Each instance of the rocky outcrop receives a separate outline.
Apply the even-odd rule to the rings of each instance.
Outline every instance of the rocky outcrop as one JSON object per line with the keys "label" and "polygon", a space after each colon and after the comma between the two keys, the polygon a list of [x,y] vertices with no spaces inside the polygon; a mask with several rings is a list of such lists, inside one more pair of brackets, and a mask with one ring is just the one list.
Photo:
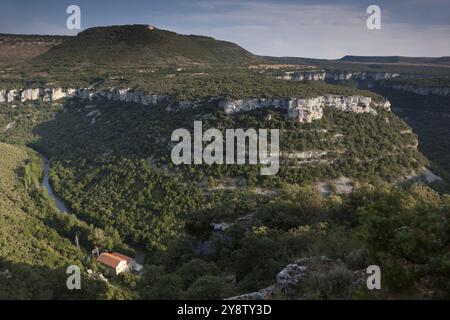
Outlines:
{"label": "rocky outcrop", "polygon": [[145,105],[155,105],[160,101],[166,98],[165,96],[153,94],[148,94],[143,92],[130,89],[117,89],[115,88],[100,90],[85,88],[78,89],[72,88],[27,88],[25,89],[0,90],[0,102],[7,102],[20,101],[24,102],[28,100],[32,100],[55,101],[65,98],[76,97],[92,100],[95,98],[104,98],[117,101],[141,103]]}
{"label": "rocky outcrop", "polygon": [[242,216],[236,219],[232,222],[227,223],[229,222],[211,223],[210,225],[211,229],[215,232],[223,232],[230,227],[236,224],[237,224],[243,227],[248,230],[250,229],[251,220],[252,216],[251,214],[247,214],[249,215]]}
{"label": "rocky outcrop", "polygon": [[423,86],[419,86],[411,84],[384,84],[383,86],[397,90],[405,91],[407,92],[411,92],[420,95],[435,95],[446,96],[450,95],[450,87],[437,87]]}
{"label": "rocky outcrop", "polygon": [[323,110],[324,104],[323,97],[319,97],[302,99],[291,99],[288,104],[288,117],[294,118],[298,119],[299,122],[303,122],[310,123],[314,120],[321,119],[323,116]]}
{"label": "rocky outcrop", "polygon": [[436,182],[443,181],[443,179],[435,174],[430,170],[424,167],[416,171],[414,171],[408,174],[404,177],[403,181],[413,181],[417,183],[431,183]]}
{"label": "rocky outcrop", "polygon": [[[389,110],[390,104],[388,101],[378,102],[373,101],[371,97],[359,96],[324,95],[310,98],[277,98],[271,99],[259,98],[251,98],[234,100],[230,100],[219,97],[211,97],[206,101],[195,100],[191,101],[172,101],[167,107],[168,112],[179,109],[195,108],[205,102],[212,102],[216,103],[227,113],[231,113],[243,111],[248,111],[260,108],[269,107],[282,109],[287,111],[288,117],[295,118],[300,122],[310,123],[314,120],[321,119],[323,115],[323,107],[332,107],[342,111],[361,113],[369,112],[376,115],[376,110],[372,107],[382,107]],[[99,98],[130,103],[139,103],[145,105],[155,105],[162,101],[170,98],[163,95],[151,94],[131,89],[118,89],[114,88],[108,89],[98,90],[91,88],[83,88],[79,89],[69,88],[65,89],[61,88],[39,89],[41,88],[29,88],[17,90],[0,90],[0,102],[6,102],[34,100],[42,99],[44,101],[56,101],[64,98],[73,97],[90,100]]]}
{"label": "rocky outcrop", "polygon": [[315,72],[286,72],[285,75],[278,77],[278,78],[287,80],[300,81],[306,80],[309,81],[322,81],[326,79],[327,79],[327,73],[324,71],[319,71]]}
{"label": "rocky outcrop", "polygon": [[225,300],[268,300],[273,299],[275,294],[276,294],[277,287],[276,285],[272,285],[270,286],[262,289],[258,291],[228,298]]}
{"label": "rocky outcrop", "polygon": [[243,111],[248,111],[260,108],[269,107],[287,110],[288,117],[295,118],[300,122],[310,123],[314,120],[321,119],[323,115],[323,107],[332,107],[342,111],[361,113],[369,112],[376,115],[376,110],[372,107],[381,107],[390,111],[390,101],[374,102],[371,97],[359,96],[322,95],[322,96],[307,98],[263,99],[251,98],[247,99],[231,100],[222,100],[218,105],[223,108],[226,113],[233,113]]}
{"label": "rocky outcrop", "polygon": [[[349,299],[356,290],[365,284],[367,275],[364,269],[358,269],[362,266],[357,266],[357,270],[350,270],[345,263],[339,259],[330,259],[324,256],[301,259],[292,264],[289,264],[276,275],[276,282],[272,285],[258,291],[229,298],[226,300],[261,300],[284,299],[310,299],[317,296],[319,292],[326,298],[335,299]],[[339,288],[331,285],[333,283],[339,283]]]}
{"label": "rocky outcrop", "polygon": [[41,90],[38,88],[34,89],[26,89],[21,92],[21,101],[32,100],[37,100],[39,97],[41,93]]}
{"label": "rocky outcrop", "polygon": [[7,124],[4,129],[3,132],[5,132],[11,129],[15,126],[15,122],[11,122]]}
{"label": "rocky outcrop", "polygon": [[291,159],[306,159],[319,158],[328,154],[329,152],[330,151],[318,150],[308,150],[306,151],[284,152],[282,154],[282,156]]}
{"label": "rocky outcrop", "polygon": [[278,273],[276,277],[278,285],[279,284],[285,286],[295,286],[303,279],[305,275],[307,270],[307,266],[301,266],[297,264],[289,264],[282,270]]}
{"label": "rocky outcrop", "polygon": [[303,72],[299,71],[295,71],[285,72],[286,73],[282,76],[277,77],[286,80],[301,81],[305,80],[308,81],[315,81],[332,80],[336,81],[349,80],[383,80],[388,79],[395,78],[400,75],[396,73],[380,72],[352,72],[330,71],[320,70],[322,71],[307,71]]}
{"label": "rocky outcrop", "polygon": [[294,264],[289,264],[282,270],[277,274],[275,284],[255,292],[229,298],[226,300],[266,300],[271,299],[281,291],[280,289],[285,290],[285,289],[297,286],[305,276],[307,272],[307,267],[302,265]]}
{"label": "rocky outcrop", "polygon": [[71,96],[76,92],[72,89],[64,90],[61,88],[57,88],[52,90],[51,100],[57,100],[70,96]]}
{"label": "rocky outcrop", "polygon": [[306,164],[310,164],[314,166],[321,164],[331,164],[337,160],[339,155],[345,152],[345,150],[338,149],[334,150],[314,150],[298,151],[294,150],[281,153],[281,161],[287,165],[291,167],[295,167]]}
{"label": "rocky outcrop", "polygon": [[231,226],[234,224],[230,223],[227,223],[223,222],[221,223],[211,223],[210,226],[214,231],[223,232]]}
{"label": "rocky outcrop", "polygon": [[8,102],[21,101],[21,102],[43,99],[41,100],[48,101],[53,101],[61,99],[67,97],[72,96],[76,93],[76,89],[68,89],[56,88],[52,89],[36,88],[27,88],[21,89],[0,90],[0,102]]}
{"label": "rocky outcrop", "polygon": [[17,97],[17,92],[19,91],[15,90],[8,90],[6,93],[5,97],[5,101],[8,102],[13,102]]}

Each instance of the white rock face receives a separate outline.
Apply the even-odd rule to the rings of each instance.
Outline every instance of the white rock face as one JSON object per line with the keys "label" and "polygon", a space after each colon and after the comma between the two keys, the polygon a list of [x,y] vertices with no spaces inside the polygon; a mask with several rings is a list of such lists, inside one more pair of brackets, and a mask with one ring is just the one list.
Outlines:
{"label": "white rock face", "polygon": [[[233,113],[243,111],[248,111],[260,108],[268,107],[286,110],[289,117],[295,118],[300,122],[304,122],[309,123],[323,117],[323,107],[332,107],[341,111],[362,113],[367,112],[377,114],[373,106],[382,107],[390,111],[390,105],[389,101],[384,101],[380,103],[376,103],[369,97],[356,95],[354,96],[324,95],[310,98],[250,98],[234,100],[229,100],[218,97],[211,97],[208,102],[218,101],[219,107],[223,109],[226,113]],[[169,97],[155,94],[149,94],[131,89],[119,89],[113,88],[101,90],[97,90],[90,88],[83,88],[77,89],[71,88],[65,89],[61,88],[39,89],[26,88],[19,90],[0,90],[0,102],[11,102],[19,97],[20,101],[43,99],[43,101],[54,101],[69,97],[77,97],[81,99],[86,99],[91,101],[96,98],[100,98],[117,101],[121,101],[129,103],[138,103],[151,106],[155,105]],[[174,104],[175,109],[195,108],[203,101],[195,100],[193,101],[179,101],[173,104],[168,107],[171,111]]]}
{"label": "white rock face", "polygon": [[227,113],[233,113],[243,111],[248,111],[260,108],[268,107],[279,108],[287,110],[288,117],[295,118],[300,122],[304,122],[308,123],[323,117],[323,107],[332,107],[341,111],[361,113],[369,113],[376,114],[376,110],[371,107],[381,107],[390,110],[390,103],[387,101],[379,102],[374,102],[371,97],[359,96],[324,95],[311,98],[269,99],[256,99],[252,98],[235,100],[231,101],[225,100],[220,101],[219,106]]}
{"label": "white rock face", "polygon": [[321,71],[290,72],[286,72],[284,76],[278,77],[286,80],[301,81],[305,80],[309,81],[332,80],[336,81],[341,80],[376,80],[389,79],[394,78],[400,75],[396,73],[380,72],[350,72],[328,71],[321,70]]}
{"label": "white rock face", "polygon": [[278,99],[259,99],[250,98],[246,99],[242,99],[230,101],[226,100],[221,100],[219,103],[219,107],[224,109],[225,113],[231,113],[243,111],[249,111],[260,108],[267,107],[275,107],[273,108],[286,107],[287,105],[287,100],[282,102]]}
{"label": "white rock face", "polygon": [[283,75],[283,79],[288,80],[292,80],[301,81],[305,80],[310,81],[322,81],[326,79],[328,74],[324,71],[320,71],[318,72],[314,72],[294,73],[289,73],[284,76]]}
{"label": "white rock face", "polygon": [[17,99],[23,102],[29,100],[37,100],[41,98],[47,102],[54,101],[65,98],[75,96],[84,99],[92,100],[95,98],[103,98],[117,101],[141,103],[145,105],[155,105],[159,102],[167,98],[166,96],[153,94],[147,94],[143,92],[130,89],[117,89],[113,88],[104,90],[97,90],[86,88],[74,89],[76,88],[24,88],[26,89],[8,90],[0,90],[0,102],[11,102]]}
{"label": "white rock face", "polygon": [[297,118],[299,122],[303,122],[310,123],[314,120],[321,119],[323,116],[323,97],[315,97],[317,98],[297,99],[291,99],[288,104],[288,117]]}
{"label": "white rock face", "polygon": [[38,88],[33,89],[29,88],[31,89],[24,89],[21,94],[21,101],[23,102],[27,100],[37,100],[40,96],[41,90]]}
{"label": "white rock face", "polygon": [[18,93],[18,90],[8,90],[6,94],[6,102],[10,102],[14,101],[17,97]]}
{"label": "white rock face", "polygon": [[[61,88],[54,88],[56,89],[52,89],[51,94],[51,99],[52,101],[57,100],[67,97],[71,95],[67,92],[69,91],[64,90]],[[73,93],[72,94],[73,96]]]}
{"label": "white rock face", "polygon": [[288,152],[281,154],[285,157],[291,159],[304,159],[319,158],[328,154],[328,151],[318,150],[307,150],[309,151],[304,151]]}
{"label": "white rock face", "polygon": [[146,105],[155,105],[166,98],[166,96],[153,94],[147,94],[143,92],[139,91],[135,91],[131,89],[117,89],[113,88],[99,91],[84,88],[82,89],[78,89],[74,95],[82,99],[87,99],[92,100],[95,98],[104,98],[108,100],[119,101],[130,103],[140,103]]}

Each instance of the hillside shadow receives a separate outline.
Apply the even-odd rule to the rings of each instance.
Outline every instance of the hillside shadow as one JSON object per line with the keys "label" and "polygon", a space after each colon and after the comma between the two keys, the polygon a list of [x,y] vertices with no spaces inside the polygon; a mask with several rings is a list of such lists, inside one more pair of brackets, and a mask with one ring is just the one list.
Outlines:
{"label": "hillside shadow", "polygon": [[0,300],[84,300],[105,299],[108,288],[107,283],[89,278],[83,270],[81,272],[81,290],[68,290],[66,282],[70,274],[66,274],[66,268],[64,267],[53,269],[43,266],[12,262],[0,257]]}
{"label": "hillside shadow", "polygon": [[146,159],[153,155],[170,157],[169,145],[172,133],[176,128],[193,128],[194,120],[201,120],[206,116],[218,110],[215,102],[207,102],[200,108],[188,108],[175,111],[166,110],[172,108],[173,101],[163,101],[156,105],[151,106],[130,102],[112,101],[103,99],[83,100],[76,98],[71,98],[66,100],[61,111],[57,112],[53,119],[36,125],[32,131],[39,139],[31,146],[51,160],[74,160],[83,159],[89,161],[95,161],[111,157],[126,157],[131,156]]}
{"label": "hillside shadow", "polygon": [[450,139],[447,138],[450,136],[450,97],[433,95],[418,95],[413,93],[384,88],[374,88],[376,92],[385,96],[390,100],[393,106],[392,111],[405,121],[413,130],[418,137],[419,143],[418,149],[431,161],[431,167],[432,171],[448,182],[450,182]]}

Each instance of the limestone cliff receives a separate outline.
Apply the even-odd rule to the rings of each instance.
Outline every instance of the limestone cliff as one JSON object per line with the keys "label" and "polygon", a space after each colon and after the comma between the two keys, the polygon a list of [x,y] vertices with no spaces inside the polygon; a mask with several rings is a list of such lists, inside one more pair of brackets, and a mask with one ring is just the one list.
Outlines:
{"label": "limestone cliff", "polygon": [[383,80],[388,79],[395,78],[400,75],[396,73],[380,72],[356,72],[334,71],[329,71],[321,70],[319,71],[290,71],[286,72],[283,76],[277,77],[279,78],[287,80],[301,81],[305,80],[309,81],[332,80],[336,81],[343,80]]}
{"label": "limestone cliff", "polygon": [[[323,111],[324,107],[332,107],[341,111],[361,113],[369,113],[376,114],[374,107],[381,107],[389,110],[391,104],[387,101],[377,102],[373,101],[371,97],[367,97],[358,95],[351,96],[333,95],[329,94],[308,98],[275,98],[271,99],[259,98],[250,98],[235,100],[231,100],[221,97],[210,97],[209,102],[214,102],[228,114],[243,111],[248,111],[260,108],[269,107],[286,110],[287,116],[291,118],[295,118],[300,122],[310,123],[314,120],[321,119],[323,115]],[[99,90],[92,88],[84,88],[78,89],[70,88],[66,89],[60,88],[25,88],[27,89],[0,90],[0,102],[11,102],[16,100],[24,102],[28,100],[32,100],[55,101],[63,98],[74,97],[91,100],[96,98],[100,98],[117,101],[140,103],[144,105],[155,105],[164,100],[170,100],[168,96],[146,93],[131,89],[118,89],[114,88]],[[202,101],[171,101],[166,110],[170,111],[178,109],[194,108],[201,105]]]}
{"label": "limestone cliff", "polygon": [[114,88],[102,90],[98,90],[86,88],[74,89],[76,88],[26,88],[22,89],[0,90],[0,102],[8,102],[19,101],[24,102],[28,100],[36,100],[41,99],[44,101],[54,101],[65,98],[76,97],[92,100],[92,99],[102,97],[111,100],[141,103],[145,105],[154,105],[166,97],[161,95],[147,94],[140,91],[135,91],[131,89],[118,89]]}
{"label": "limestone cliff", "polygon": [[376,110],[372,107],[381,107],[390,110],[390,101],[374,102],[371,97],[359,96],[322,95],[317,97],[307,98],[261,99],[249,98],[229,101],[225,100],[220,101],[219,106],[223,108],[226,113],[233,113],[243,111],[247,111],[267,107],[277,108],[287,110],[288,117],[295,118],[300,122],[305,122],[309,123],[314,120],[321,119],[323,115],[323,111],[324,107],[332,107],[342,111],[361,113],[369,112],[376,115]]}

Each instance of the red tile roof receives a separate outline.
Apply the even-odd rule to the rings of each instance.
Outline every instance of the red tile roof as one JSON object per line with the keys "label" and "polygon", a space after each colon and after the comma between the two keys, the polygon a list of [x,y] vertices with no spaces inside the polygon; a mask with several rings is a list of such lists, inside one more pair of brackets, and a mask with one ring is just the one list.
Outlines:
{"label": "red tile roof", "polygon": [[130,257],[116,252],[113,252],[110,254],[119,258],[127,261],[127,265],[128,264],[133,260],[134,260],[134,259]]}
{"label": "red tile roof", "polygon": [[121,258],[109,253],[102,253],[97,259],[97,261],[105,265],[115,268],[118,266],[120,262],[124,260],[124,259]]}

